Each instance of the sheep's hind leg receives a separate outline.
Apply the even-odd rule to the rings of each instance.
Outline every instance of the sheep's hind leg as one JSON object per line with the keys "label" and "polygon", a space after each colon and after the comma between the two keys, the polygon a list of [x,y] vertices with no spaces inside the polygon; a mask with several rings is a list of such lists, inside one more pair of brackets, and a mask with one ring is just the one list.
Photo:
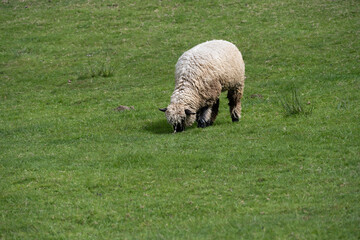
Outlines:
{"label": "sheep's hind leg", "polygon": [[229,101],[230,112],[231,116],[233,122],[238,122],[241,116],[241,99],[243,95],[243,87],[237,89],[231,90],[228,91],[227,97]]}
{"label": "sheep's hind leg", "polygon": [[201,108],[197,114],[197,119],[198,127],[200,128],[204,128],[209,126],[212,124],[211,120],[212,112],[212,108],[210,107],[203,107],[202,110]]}

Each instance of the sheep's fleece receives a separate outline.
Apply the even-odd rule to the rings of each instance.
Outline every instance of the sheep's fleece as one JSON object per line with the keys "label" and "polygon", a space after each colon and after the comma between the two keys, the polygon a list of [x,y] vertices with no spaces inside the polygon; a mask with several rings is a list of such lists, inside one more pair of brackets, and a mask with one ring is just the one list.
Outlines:
{"label": "sheep's fleece", "polygon": [[221,40],[212,40],[200,44],[185,52],[177,61],[175,75],[175,89],[171,97],[171,101],[169,107],[160,109],[165,113],[168,123],[174,127],[174,132],[180,132],[185,130],[185,126],[191,126],[196,119],[198,127],[206,127],[212,125],[216,118],[218,112],[219,102],[219,97],[222,91],[228,91],[227,97],[229,101],[230,113],[233,122],[239,121],[241,114],[241,100],[243,93],[245,81],[245,65],[241,54],[235,45],[227,41]]}

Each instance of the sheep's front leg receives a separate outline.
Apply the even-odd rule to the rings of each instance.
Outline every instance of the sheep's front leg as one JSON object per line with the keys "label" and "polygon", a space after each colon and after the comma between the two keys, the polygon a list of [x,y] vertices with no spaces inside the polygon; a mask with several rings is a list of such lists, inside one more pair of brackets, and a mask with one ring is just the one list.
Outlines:
{"label": "sheep's front leg", "polygon": [[218,98],[214,104],[210,106],[204,107],[198,112],[197,117],[198,127],[204,128],[213,124],[218,114],[219,104],[219,100]]}
{"label": "sheep's front leg", "polygon": [[212,105],[212,109],[210,121],[210,124],[211,126],[214,122],[218,114],[219,106],[219,99],[217,99],[217,100],[213,106]]}
{"label": "sheep's front leg", "polygon": [[211,125],[212,124],[211,119],[212,114],[212,110],[211,106],[209,106],[201,108],[197,114],[197,119],[198,127],[203,128],[204,128]]}
{"label": "sheep's front leg", "polygon": [[227,97],[229,101],[230,112],[231,116],[233,122],[238,122],[241,116],[241,99],[243,95],[243,87],[241,87],[233,90],[229,90],[228,93]]}

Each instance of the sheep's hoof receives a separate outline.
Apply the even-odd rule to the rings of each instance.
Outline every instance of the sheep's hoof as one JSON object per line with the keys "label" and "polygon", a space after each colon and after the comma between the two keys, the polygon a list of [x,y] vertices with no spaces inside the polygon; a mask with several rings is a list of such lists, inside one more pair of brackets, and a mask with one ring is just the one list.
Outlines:
{"label": "sheep's hoof", "polygon": [[206,126],[206,122],[204,120],[200,120],[199,122],[198,120],[198,128],[205,128]]}
{"label": "sheep's hoof", "polygon": [[210,123],[205,121],[205,120],[202,119],[198,121],[198,128],[203,128],[207,127],[211,125]]}
{"label": "sheep's hoof", "polygon": [[241,115],[234,112],[234,113],[231,114],[232,122],[238,122],[241,116]]}
{"label": "sheep's hoof", "polygon": [[233,117],[232,118],[232,122],[239,122],[239,118]]}

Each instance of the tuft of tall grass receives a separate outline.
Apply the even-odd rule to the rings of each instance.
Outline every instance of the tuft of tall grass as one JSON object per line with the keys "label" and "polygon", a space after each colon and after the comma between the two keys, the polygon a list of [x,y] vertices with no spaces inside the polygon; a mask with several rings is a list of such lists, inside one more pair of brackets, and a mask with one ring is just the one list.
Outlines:
{"label": "tuft of tall grass", "polygon": [[100,66],[96,67],[92,67],[91,70],[91,77],[98,77],[96,76],[103,77],[109,77],[113,76],[114,71],[112,65],[109,63],[102,63]]}
{"label": "tuft of tall grass", "polygon": [[309,115],[312,113],[313,107],[305,107],[305,105],[302,100],[299,93],[298,89],[294,88],[291,91],[291,95],[290,97],[286,96],[279,96],[279,100],[282,107],[283,107],[283,111],[285,116],[291,116],[303,114],[304,115]]}
{"label": "tuft of tall grass", "polygon": [[114,69],[112,65],[108,62],[106,62],[104,63],[92,65],[79,75],[78,80],[86,79],[88,78],[103,77],[105,78],[110,77],[114,75]]}

